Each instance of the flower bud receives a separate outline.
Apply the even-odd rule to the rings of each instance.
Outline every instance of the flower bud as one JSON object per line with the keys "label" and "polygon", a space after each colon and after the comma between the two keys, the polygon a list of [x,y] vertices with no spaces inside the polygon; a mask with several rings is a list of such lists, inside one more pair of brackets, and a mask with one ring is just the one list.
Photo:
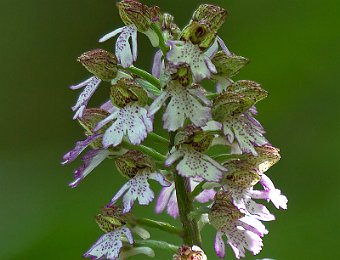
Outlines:
{"label": "flower bud", "polygon": [[117,168],[122,175],[128,178],[132,178],[136,176],[136,174],[137,174],[145,170],[145,169],[149,169],[151,171],[155,169],[155,165],[153,161],[149,156],[145,155],[141,152],[136,150],[130,150],[123,155],[116,159],[115,163]]}
{"label": "flower bud", "polygon": [[242,214],[233,203],[233,201],[230,192],[226,192],[226,191],[221,190],[215,194],[214,202],[211,208],[211,210],[209,214],[209,218],[211,225],[217,229],[219,229],[229,223],[239,219],[243,217],[244,216],[243,212]]}
{"label": "flower bud", "polygon": [[194,13],[192,19],[194,21],[199,21],[203,22],[207,25],[208,25],[211,30],[217,31],[222,25],[225,21],[227,15],[227,11],[221,7],[209,4],[201,4],[198,8]]}
{"label": "flower bud", "polygon": [[107,206],[102,209],[101,214],[98,214],[95,218],[96,222],[100,228],[101,229],[105,232],[110,232],[117,228],[118,228],[133,220],[132,216],[130,213],[124,214],[123,213],[122,209],[114,205],[110,205],[112,206]]}
{"label": "flower bud", "polygon": [[258,154],[258,156],[247,155],[247,162],[255,167],[262,173],[266,172],[269,168],[278,162],[281,158],[280,153],[279,155],[280,150],[277,148],[273,147],[269,145],[265,145],[260,147],[256,147],[255,149]]}
{"label": "flower bud", "polygon": [[230,56],[226,55],[224,51],[218,51],[214,56],[212,60],[212,62],[215,66],[217,71],[217,76],[222,76],[226,78],[230,78],[237,74],[243,67],[249,63],[249,59],[239,56],[235,56],[237,55]]}
{"label": "flower bud", "polygon": [[230,185],[240,187],[246,189],[246,188],[250,188],[257,184],[260,180],[261,178],[259,173],[255,167],[249,163],[248,162],[247,160],[242,159],[240,160],[233,160],[224,164],[225,167],[228,168],[228,172],[226,176],[225,177],[225,182]]}
{"label": "flower bud", "polygon": [[227,91],[235,93],[239,93],[243,95],[248,99],[253,100],[254,104],[262,100],[268,96],[268,92],[261,88],[260,84],[257,83],[253,81],[243,80],[241,80],[234,83],[228,87]]}
{"label": "flower bud", "polygon": [[207,257],[204,252],[200,247],[194,245],[192,247],[184,245],[178,249],[178,254],[173,256],[173,260],[207,260]]}
{"label": "flower bud", "polygon": [[253,101],[248,98],[247,98],[243,95],[238,93],[234,93],[227,91],[223,91],[213,100],[212,115],[213,119],[217,121],[222,122],[226,120],[231,117],[238,116],[245,112],[246,111],[255,103]]}
{"label": "flower bud", "polygon": [[225,91],[221,92],[213,101],[212,114],[214,119],[218,121],[222,122],[226,120],[231,116],[232,117],[238,116],[248,110],[252,106],[256,104],[259,101],[267,97],[268,93],[259,86],[256,82],[243,80],[234,83],[228,87]]}
{"label": "flower bud", "polygon": [[182,32],[181,35],[180,39],[184,41],[189,41],[193,44],[199,46],[202,51],[203,51],[209,48],[213,43],[215,39],[216,35],[216,31],[212,30],[204,23],[202,23],[198,21],[191,21],[190,24],[185,27]]}
{"label": "flower bud", "polygon": [[207,150],[209,147],[213,139],[213,136],[208,134],[201,129],[203,128],[192,126],[194,125],[189,125],[184,129],[177,132],[174,143],[177,146],[183,144],[189,145],[195,150],[199,152],[203,152]]}
{"label": "flower bud", "polygon": [[149,30],[153,21],[159,20],[160,14],[159,7],[149,7],[135,0],[124,0],[117,3],[117,5],[121,19],[127,25],[134,24],[140,32],[145,32]]}
{"label": "flower bud", "polygon": [[[78,118],[78,121],[82,127],[86,130],[87,133],[92,134],[93,134],[93,130],[99,122],[106,118],[106,117],[110,115],[110,113],[102,109],[98,108],[89,108],[91,109],[86,109],[84,113],[82,118]],[[105,126],[97,132],[104,133],[108,126]]]}
{"label": "flower bud", "polygon": [[109,81],[115,78],[117,74],[118,69],[117,66],[117,59],[114,54],[111,53],[101,49],[97,49],[90,51],[86,52],[80,56],[77,60],[79,62],[90,72],[99,78],[104,81]]}
{"label": "flower bud", "polygon": [[171,14],[165,13],[163,14],[162,23],[162,27],[163,33],[166,33],[165,39],[167,40],[172,39],[170,40],[175,40],[179,39],[181,32],[180,28],[174,22],[174,18]]}
{"label": "flower bud", "polygon": [[134,102],[140,105],[141,106],[145,106],[147,102],[148,98],[148,96],[145,90],[138,84],[133,80],[125,78],[118,80],[115,84],[111,86],[111,91],[110,98],[113,104],[117,106],[122,108],[129,104],[129,103]]}

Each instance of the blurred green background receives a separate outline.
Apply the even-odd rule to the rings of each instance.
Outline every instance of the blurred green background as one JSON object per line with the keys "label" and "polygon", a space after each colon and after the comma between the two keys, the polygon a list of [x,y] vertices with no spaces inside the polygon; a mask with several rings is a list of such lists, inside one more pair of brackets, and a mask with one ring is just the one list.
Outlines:
{"label": "blurred green background", "polygon": [[[73,0],[45,1],[2,0],[0,6],[1,48],[1,93],[0,97],[1,115],[0,182],[0,259],[80,259],[82,254],[102,235],[93,218],[100,208],[106,204],[123,183],[123,179],[115,173],[112,161],[106,161],[76,189],[69,188],[68,184],[73,178],[73,170],[79,163],[64,167],[60,165],[62,155],[74,145],[75,141],[83,138],[81,129],[72,119],[70,107],[74,104],[79,93],[69,90],[68,86],[86,79],[90,75],[75,60],[82,52],[98,47],[103,47],[112,50],[114,41],[104,44],[96,43],[100,36],[122,25],[112,0]],[[198,4],[208,2],[224,6],[229,12],[228,21],[219,32],[234,53],[250,58],[251,64],[240,73],[238,78],[259,81],[270,94],[268,98],[258,105],[260,120],[266,128],[268,139],[282,151],[282,160],[268,174],[276,184],[289,198],[288,211],[279,211],[270,206],[278,221],[266,223],[270,233],[264,239],[264,250],[256,257],[249,255],[247,259],[267,258],[282,259],[340,259],[338,247],[340,242],[339,230],[340,197],[339,193],[340,169],[339,165],[340,129],[339,89],[340,23],[339,12],[340,4],[339,0],[289,0],[283,1],[271,0],[186,1],[180,0],[162,1],[142,1],[147,4],[156,4],[174,15],[178,24],[183,28]],[[143,35],[139,39],[139,59],[137,65],[149,70],[151,64],[151,55],[154,51]],[[211,259],[218,259],[213,253],[214,229],[206,228],[204,234],[205,248]],[[107,96],[107,88],[100,88],[91,101],[92,106],[98,104]],[[136,207],[137,213],[154,217],[152,208]],[[157,258],[170,259],[170,255],[157,251]],[[152,230],[153,238],[158,239],[165,236]],[[235,259],[228,247],[227,259]],[[176,238],[169,236],[169,241],[176,243]],[[164,215],[154,218],[169,219]]]}

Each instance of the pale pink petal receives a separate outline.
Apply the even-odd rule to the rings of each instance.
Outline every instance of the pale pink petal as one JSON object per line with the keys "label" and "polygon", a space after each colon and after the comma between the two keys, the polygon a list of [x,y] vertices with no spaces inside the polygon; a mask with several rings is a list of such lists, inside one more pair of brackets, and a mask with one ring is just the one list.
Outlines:
{"label": "pale pink petal", "polygon": [[94,135],[89,136],[86,140],[77,142],[75,147],[70,151],[63,156],[63,160],[62,164],[66,164],[71,162],[75,160],[79,155],[82,151],[83,151],[94,141],[102,136],[103,135],[98,134],[94,134]]}
{"label": "pale pink petal", "polygon": [[155,53],[154,57],[152,69],[152,75],[157,78],[159,79],[161,74],[161,71],[164,66],[163,61],[162,63],[162,58],[163,54],[161,50],[159,50]]}
{"label": "pale pink petal", "polygon": [[168,205],[171,194],[174,192],[175,187],[174,182],[171,186],[167,187],[163,187],[161,191],[157,200],[156,206],[155,210],[158,214],[164,211],[164,210],[167,206]]}
{"label": "pale pink petal", "polygon": [[224,258],[225,256],[225,245],[222,237],[223,235],[223,233],[219,231],[217,231],[215,239],[215,243],[214,244],[215,250],[217,254],[220,258]]}
{"label": "pale pink petal", "polygon": [[108,150],[98,149],[96,150],[90,150],[87,154],[86,153],[82,159],[84,164],[80,166],[74,173],[75,180],[68,185],[73,188],[74,188],[89,174],[104,160],[111,154]]}

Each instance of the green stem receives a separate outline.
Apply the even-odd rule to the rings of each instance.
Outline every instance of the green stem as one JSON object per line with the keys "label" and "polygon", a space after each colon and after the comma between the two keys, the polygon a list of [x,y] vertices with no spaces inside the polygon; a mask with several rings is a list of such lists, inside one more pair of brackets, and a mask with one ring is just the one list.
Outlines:
{"label": "green stem", "polygon": [[136,246],[146,246],[155,249],[160,249],[173,253],[177,253],[178,251],[178,246],[171,244],[168,243],[164,241],[146,240],[136,240],[134,244]]}
{"label": "green stem", "polygon": [[[177,199],[179,210],[180,219],[182,223],[183,227],[183,240],[185,244],[190,245],[194,245],[201,246],[201,238],[196,219],[189,219],[190,212],[194,210],[193,202],[191,198],[190,190],[190,186],[189,179],[182,177],[177,173],[175,172],[174,177]],[[170,142],[169,151],[174,144],[174,138],[177,132],[170,132]]]}
{"label": "green stem", "polygon": [[152,148],[142,145],[136,146],[124,141],[123,143],[123,147],[124,147],[127,149],[134,150],[138,150],[150,156],[156,160],[159,161],[165,161],[166,157],[158,152]]}
{"label": "green stem", "polygon": [[137,219],[137,224],[144,226],[146,226],[158,229],[169,233],[174,234],[181,236],[182,236],[182,230],[175,227],[167,223],[157,221],[145,218],[140,218],[142,219]]}
{"label": "green stem", "polygon": [[132,73],[146,80],[158,88],[160,88],[160,82],[157,78],[153,76],[149,73],[143,70],[133,66],[131,66],[125,69]]}
{"label": "green stem", "polygon": [[165,40],[163,34],[161,30],[156,24],[152,24],[151,26],[152,30],[156,33],[159,39],[159,47],[163,53],[164,57],[165,57],[170,48],[165,44]]}

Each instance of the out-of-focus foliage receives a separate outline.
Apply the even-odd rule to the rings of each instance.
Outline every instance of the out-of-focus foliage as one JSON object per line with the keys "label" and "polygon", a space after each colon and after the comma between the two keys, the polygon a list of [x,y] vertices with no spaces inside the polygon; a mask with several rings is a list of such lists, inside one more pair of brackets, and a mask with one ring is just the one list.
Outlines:
{"label": "out-of-focus foliage", "polygon": [[[101,232],[94,221],[94,217],[103,205],[103,201],[108,201],[123,183],[111,161],[107,161],[96,170],[81,186],[73,190],[66,185],[72,180],[72,171],[77,164],[65,167],[59,165],[62,154],[72,148],[73,141],[80,139],[82,134],[76,123],[71,121],[72,113],[70,109],[78,95],[66,88],[86,78],[89,74],[75,61],[79,54],[97,47],[113,50],[113,42],[102,44],[96,43],[99,37],[121,25],[113,0],[99,1],[84,0],[68,1],[24,1],[14,0],[1,2],[1,98],[0,199],[2,207],[0,217],[0,259],[79,259]],[[340,4],[338,0],[292,1],[246,0],[212,1],[155,1],[142,1],[147,4],[157,4],[163,9],[175,15],[178,24],[184,26],[199,3],[209,2],[226,8],[230,14],[220,32],[231,51],[250,59],[250,64],[238,74],[237,79],[253,79],[260,83],[269,93],[269,98],[258,106],[259,118],[268,132],[268,138],[276,146],[281,148],[282,160],[267,173],[289,197],[288,212],[275,212],[278,221],[266,224],[272,235],[265,238],[265,246],[258,258],[248,255],[248,259],[264,258],[285,259],[338,259],[340,254],[337,249],[340,211],[338,185],[340,178],[340,167],[338,163],[340,141],[339,71],[340,42],[339,35],[340,19],[338,13]],[[150,69],[152,47],[140,39],[138,66]],[[204,235],[206,253],[213,256],[213,229],[206,228]],[[93,97],[92,104],[108,95],[109,88],[102,87]],[[147,216],[151,214],[151,209],[139,208],[140,214]],[[162,252],[156,252],[158,257],[170,257]],[[154,239],[161,238],[161,234],[153,231]],[[227,259],[234,259],[229,248]],[[168,217],[161,215],[160,219],[171,221]]]}

